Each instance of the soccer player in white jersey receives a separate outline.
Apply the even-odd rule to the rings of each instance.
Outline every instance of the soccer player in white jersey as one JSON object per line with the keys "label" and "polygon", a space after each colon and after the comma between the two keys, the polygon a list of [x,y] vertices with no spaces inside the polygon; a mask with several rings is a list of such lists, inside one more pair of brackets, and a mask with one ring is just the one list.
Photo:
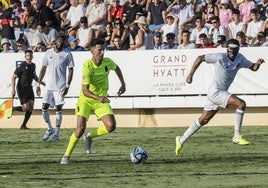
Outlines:
{"label": "soccer player in white jersey", "polygon": [[219,53],[209,54],[198,56],[194,63],[188,76],[186,82],[191,84],[193,79],[194,74],[197,69],[202,62],[210,63],[215,66],[215,70],[214,77],[210,86],[208,90],[207,97],[207,101],[204,107],[203,112],[199,118],[194,121],[184,133],[182,136],[177,136],[175,140],[176,140],[176,145],[175,152],[178,157],[184,143],[197,131],[204,125],[206,125],[214,116],[220,108],[224,108],[229,107],[236,109],[235,117],[234,134],[232,141],[237,144],[242,145],[247,145],[250,143],[242,137],[241,132],[241,128],[243,117],[246,107],[246,103],[241,99],[235,95],[228,92],[229,87],[233,81],[239,69],[243,68],[247,68],[253,71],[257,71],[262,63],[264,63],[264,59],[258,59],[256,63],[254,63],[247,59],[241,54],[239,52],[239,42],[235,39],[230,39],[227,43],[227,53]]}
{"label": "soccer player in white jersey", "polygon": [[[72,81],[73,73],[74,62],[72,54],[63,50],[64,45],[64,41],[63,37],[58,37],[55,42],[54,48],[47,50],[45,53],[43,61],[43,65],[40,71],[39,78],[39,83],[41,83],[46,73],[46,84],[43,95],[42,114],[45,121],[47,125],[48,129],[43,137],[43,141],[47,141],[51,135],[55,132],[54,136],[52,137],[51,141],[58,141],[59,139],[60,128],[62,120],[62,108],[64,104],[64,97],[68,92],[69,87]],[[49,110],[48,112],[49,107],[55,107],[56,111],[56,120],[55,131],[51,124]],[[41,92],[40,87],[37,87],[36,90],[37,95],[40,96]],[[67,75],[67,68],[68,70],[68,78]]]}

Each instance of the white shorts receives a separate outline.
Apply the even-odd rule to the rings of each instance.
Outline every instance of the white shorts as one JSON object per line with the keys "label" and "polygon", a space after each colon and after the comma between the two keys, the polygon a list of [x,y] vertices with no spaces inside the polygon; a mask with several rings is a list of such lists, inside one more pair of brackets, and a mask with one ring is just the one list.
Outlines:
{"label": "white shorts", "polygon": [[226,91],[224,91],[213,89],[210,88],[207,95],[207,99],[206,103],[204,107],[204,110],[209,111],[213,110],[217,110],[221,108],[226,108],[228,100],[232,94]]}
{"label": "white shorts", "polygon": [[56,106],[59,105],[64,105],[64,96],[62,96],[62,90],[50,90],[44,89],[43,97],[43,101],[41,102],[45,103],[50,104],[51,109],[52,108],[56,105]]}

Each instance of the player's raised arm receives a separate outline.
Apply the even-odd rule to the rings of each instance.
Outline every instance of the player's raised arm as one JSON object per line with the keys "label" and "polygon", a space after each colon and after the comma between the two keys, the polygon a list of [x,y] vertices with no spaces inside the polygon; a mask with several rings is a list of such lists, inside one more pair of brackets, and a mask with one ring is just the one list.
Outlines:
{"label": "player's raised arm", "polygon": [[194,63],[188,76],[187,77],[186,82],[190,84],[192,83],[193,76],[195,72],[199,66],[204,60],[205,62],[205,55],[200,55],[202,56],[198,56]]}

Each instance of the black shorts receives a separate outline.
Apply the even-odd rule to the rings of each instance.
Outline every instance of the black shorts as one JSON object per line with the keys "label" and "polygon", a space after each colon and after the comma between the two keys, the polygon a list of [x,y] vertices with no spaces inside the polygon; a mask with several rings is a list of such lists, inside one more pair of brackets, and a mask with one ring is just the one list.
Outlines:
{"label": "black shorts", "polygon": [[21,104],[25,104],[26,103],[30,100],[34,100],[35,96],[34,98],[34,94],[32,86],[30,87],[17,87],[17,93]]}

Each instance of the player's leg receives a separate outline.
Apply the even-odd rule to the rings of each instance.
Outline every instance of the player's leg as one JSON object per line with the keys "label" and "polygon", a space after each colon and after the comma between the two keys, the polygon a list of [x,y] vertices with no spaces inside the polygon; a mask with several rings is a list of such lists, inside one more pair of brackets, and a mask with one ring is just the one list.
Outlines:
{"label": "player's leg", "polygon": [[42,114],[43,118],[46,123],[47,127],[47,130],[45,134],[42,139],[44,140],[42,141],[44,141],[48,140],[51,135],[53,134],[54,130],[52,126],[50,118],[50,114],[48,110],[50,105],[53,101],[53,95],[52,91],[50,91],[45,88],[43,94],[43,98],[42,103],[43,101],[42,108]]}
{"label": "player's leg", "polygon": [[87,154],[90,154],[91,152],[91,147],[92,139],[109,133],[115,130],[116,126],[116,123],[113,111],[111,107],[108,103],[104,103],[98,102],[100,103],[95,103],[94,106],[95,113],[98,119],[102,121],[102,123],[98,128],[92,129],[89,133],[85,133],[84,137],[85,139],[85,149]]}
{"label": "player's leg", "polygon": [[87,119],[85,117],[78,115],[77,118],[77,127],[76,129],[70,137],[70,139],[66,150],[64,155],[61,160],[61,164],[68,164],[69,162],[70,157],[79,139],[83,134],[86,128],[86,123]]}
{"label": "player's leg", "polygon": [[200,117],[191,124],[188,128],[183,134],[182,136],[177,136],[175,142],[176,140],[176,145],[175,152],[178,157],[181,149],[182,149],[182,145],[196,132],[204,125],[206,125],[214,116],[218,111],[219,110],[211,110],[209,111],[205,110],[204,109]]}
{"label": "player's leg", "polygon": [[249,143],[248,141],[244,139],[241,135],[241,128],[246,107],[246,102],[235,95],[231,95],[228,100],[227,102],[227,106],[232,108],[236,109],[235,116],[234,133],[233,142],[242,145],[248,145]]}
{"label": "player's leg", "polygon": [[31,117],[33,108],[34,100],[28,100],[26,103],[22,104],[22,107],[25,112],[24,119],[22,124],[20,128],[21,129],[28,129],[28,127],[26,126],[28,122],[28,121],[30,118]]}

